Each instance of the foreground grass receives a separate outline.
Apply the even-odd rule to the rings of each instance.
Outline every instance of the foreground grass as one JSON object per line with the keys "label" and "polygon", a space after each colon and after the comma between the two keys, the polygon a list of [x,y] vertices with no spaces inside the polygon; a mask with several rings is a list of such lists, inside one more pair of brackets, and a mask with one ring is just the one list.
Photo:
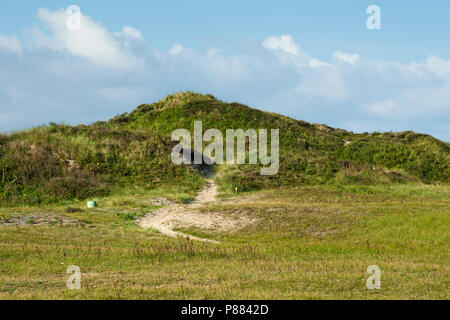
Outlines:
{"label": "foreground grass", "polygon": [[[203,209],[227,215],[245,214],[259,221],[233,234],[223,234],[208,230],[189,229],[183,231],[221,241],[219,245],[167,238],[151,230],[142,230],[135,226],[133,219],[154,208],[150,199],[169,195],[163,191],[149,192],[143,190],[101,199],[101,208],[92,211],[82,208],[81,204],[69,203],[40,208],[12,208],[0,210],[1,216],[28,215],[38,212],[66,216],[83,222],[76,226],[53,225],[17,227],[0,227],[0,299],[449,299],[449,262],[450,186],[393,185],[372,187],[348,186],[285,188],[252,194],[253,200],[227,203]],[[366,270],[369,265],[378,265],[382,271],[382,290],[368,290],[365,284],[367,277]],[[66,286],[68,265],[79,265],[82,272],[82,290],[70,291]],[[175,194],[171,191],[171,197],[180,201],[191,195]],[[66,206],[83,210],[69,213]]]}

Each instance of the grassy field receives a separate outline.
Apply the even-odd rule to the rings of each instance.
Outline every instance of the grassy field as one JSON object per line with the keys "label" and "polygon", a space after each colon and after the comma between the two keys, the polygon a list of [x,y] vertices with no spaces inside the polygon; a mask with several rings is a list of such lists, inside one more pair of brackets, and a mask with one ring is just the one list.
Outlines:
{"label": "grassy field", "polygon": [[[235,196],[225,195],[222,203],[200,209],[225,215],[246,215],[258,221],[234,233],[222,233],[214,230],[186,229],[181,231],[194,235],[219,240],[220,244],[205,243],[166,237],[152,230],[143,230],[136,226],[134,219],[158,207],[152,200],[163,196],[180,201],[193,196],[180,189],[160,189],[148,190],[137,188],[99,198],[100,208],[87,210],[84,202],[69,201],[33,207],[13,207],[0,209],[0,220],[4,222],[19,217],[31,217],[25,226],[8,226],[0,223],[0,299],[449,299],[450,186],[415,184],[404,184],[372,186],[350,185],[342,186],[336,185],[301,187],[285,187]],[[82,290],[68,290],[66,285],[68,265],[78,265],[82,272]],[[371,264],[381,267],[381,290],[366,289],[367,269]],[[61,221],[39,224],[35,215],[52,215],[60,217]],[[77,222],[69,225],[64,219]]]}

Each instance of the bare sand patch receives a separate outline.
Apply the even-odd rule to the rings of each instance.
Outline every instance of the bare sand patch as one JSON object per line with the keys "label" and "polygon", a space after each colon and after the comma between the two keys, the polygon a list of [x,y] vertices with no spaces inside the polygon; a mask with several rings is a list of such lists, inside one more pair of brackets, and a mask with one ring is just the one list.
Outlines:
{"label": "bare sand patch", "polygon": [[137,221],[138,225],[145,229],[152,228],[167,236],[176,237],[180,236],[194,240],[218,243],[217,241],[195,237],[172,230],[178,228],[194,227],[217,230],[223,232],[231,232],[236,231],[254,222],[252,219],[244,215],[236,217],[225,216],[217,212],[201,212],[198,210],[206,205],[217,203],[217,198],[218,188],[212,179],[208,179],[204,188],[197,196],[194,201],[186,205],[175,204],[171,204],[166,207],[153,211]]}

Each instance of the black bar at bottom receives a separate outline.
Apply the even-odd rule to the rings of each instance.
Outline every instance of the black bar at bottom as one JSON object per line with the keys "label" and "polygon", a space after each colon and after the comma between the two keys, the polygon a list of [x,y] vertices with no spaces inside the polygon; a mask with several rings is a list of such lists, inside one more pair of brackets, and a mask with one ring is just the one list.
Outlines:
{"label": "black bar at bottom", "polygon": [[424,306],[431,306],[434,310],[439,307],[443,308],[448,305],[447,301],[243,301],[214,301],[207,300],[203,301],[0,301],[0,307],[3,312],[12,311],[16,317],[23,312],[31,312],[35,314],[44,314],[46,318],[55,314],[59,319],[63,315],[82,318],[96,316],[103,318],[108,315],[112,315],[128,320],[140,313],[139,319],[172,319],[176,320],[189,319],[285,319],[303,319],[341,316],[363,318],[367,315],[386,315],[386,311],[390,316],[398,314],[404,317],[424,310]]}

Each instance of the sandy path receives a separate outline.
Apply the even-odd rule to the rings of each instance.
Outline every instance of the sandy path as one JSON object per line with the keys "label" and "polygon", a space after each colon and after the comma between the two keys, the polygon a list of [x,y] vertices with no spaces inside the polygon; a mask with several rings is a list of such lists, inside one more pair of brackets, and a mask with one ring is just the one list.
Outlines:
{"label": "sandy path", "polygon": [[179,237],[179,236],[199,241],[218,243],[217,241],[200,238],[174,231],[173,228],[181,226],[186,227],[194,226],[204,228],[212,228],[218,225],[224,224],[226,220],[225,218],[208,213],[201,213],[196,210],[207,204],[216,202],[216,198],[218,189],[213,180],[208,179],[204,188],[197,196],[194,201],[187,205],[171,204],[166,207],[151,212],[138,221],[138,225],[145,229],[152,228],[157,230],[163,234],[172,237]]}

